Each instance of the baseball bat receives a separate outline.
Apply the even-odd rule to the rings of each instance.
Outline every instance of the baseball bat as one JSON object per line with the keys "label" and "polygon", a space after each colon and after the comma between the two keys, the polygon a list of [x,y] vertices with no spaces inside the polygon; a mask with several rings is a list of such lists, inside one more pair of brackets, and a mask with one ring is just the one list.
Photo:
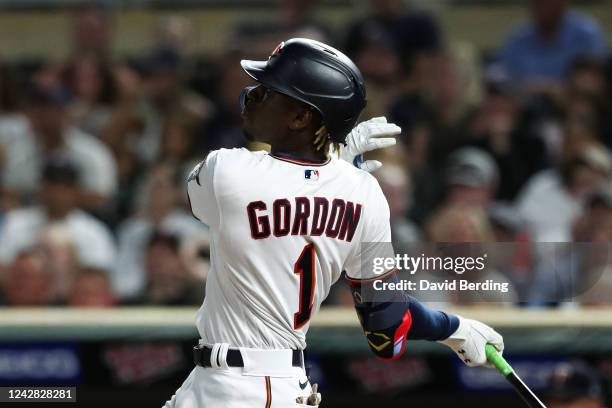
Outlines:
{"label": "baseball bat", "polygon": [[503,375],[527,405],[531,408],[547,408],[542,402],[520,378],[514,371],[513,369],[493,345],[487,343],[485,350],[488,361],[495,366],[499,373]]}

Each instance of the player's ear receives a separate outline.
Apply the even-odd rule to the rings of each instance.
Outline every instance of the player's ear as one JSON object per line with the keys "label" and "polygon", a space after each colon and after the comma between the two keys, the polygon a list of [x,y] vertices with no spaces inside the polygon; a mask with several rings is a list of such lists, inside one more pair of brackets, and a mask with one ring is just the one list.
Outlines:
{"label": "player's ear", "polygon": [[289,123],[289,129],[298,131],[302,130],[308,127],[312,122],[314,118],[313,111],[307,108],[301,107],[294,110]]}

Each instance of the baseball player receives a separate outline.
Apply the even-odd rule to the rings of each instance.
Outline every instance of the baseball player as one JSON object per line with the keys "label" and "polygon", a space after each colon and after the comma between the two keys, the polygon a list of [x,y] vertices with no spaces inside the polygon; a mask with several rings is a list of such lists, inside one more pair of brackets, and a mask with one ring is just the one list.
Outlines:
{"label": "baseball player", "polygon": [[366,104],[364,80],[356,66],[341,52],[320,42],[304,39],[293,39],[280,44],[266,61],[241,60],[242,67],[259,85],[243,90],[241,101],[244,132],[249,139],[271,144],[271,152],[252,152],[245,149],[223,149],[211,152],[188,177],[188,193],[193,214],[211,228],[211,269],[208,277],[204,302],[196,318],[201,341],[194,351],[195,368],[165,407],[188,408],[254,408],[318,406],[321,398],[315,386],[309,383],[304,370],[305,337],[312,317],[344,270],[354,293],[356,310],[372,351],[382,359],[397,359],[403,354],[407,339],[437,340],[451,347],[469,366],[486,364],[485,344],[491,343],[503,351],[503,339],[494,330],[479,322],[429,309],[400,291],[391,300],[361,295],[371,291],[373,279],[397,280],[394,271],[376,277],[361,266],[361,242],[390,243],[389,207],[377,182],[367,171],[381,166],[380,162],[359,160],[362,152],[391,145],[400,129],[383,118],[376,118],[353,127]]}

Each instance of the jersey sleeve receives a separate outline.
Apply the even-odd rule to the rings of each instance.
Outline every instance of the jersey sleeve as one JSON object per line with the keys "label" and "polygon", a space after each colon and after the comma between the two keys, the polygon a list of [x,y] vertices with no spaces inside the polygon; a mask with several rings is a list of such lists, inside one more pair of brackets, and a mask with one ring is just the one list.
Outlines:
{"label": "jersey sleeve", "polygon": [[385,269],[379,260],[394,257],[394,253],[391,241],[390,212],[386,198],[377,182],[372,177],[372,192],[368,195],[368,199],[364,205],[364,224],[361,236],[359,242],[353,246],[344,266],[347,279],[358,280],[370,279],[375,278],[389,271],[389,267]]}
{"label": "jersey sleeve", "polygon": [[200,221],[212,228],[220,226],[220,215],[219,208],[215,191],[215,173],[219,160],[219,151],[212,151],[203,161],[196,165],[189,175],[187,181],[187,186],[188,198],[192,213]]}

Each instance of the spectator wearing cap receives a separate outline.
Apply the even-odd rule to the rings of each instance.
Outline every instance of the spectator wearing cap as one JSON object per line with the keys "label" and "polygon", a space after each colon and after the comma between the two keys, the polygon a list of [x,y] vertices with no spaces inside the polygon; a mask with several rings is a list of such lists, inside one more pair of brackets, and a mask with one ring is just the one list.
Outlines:
{"label": "spectator wearing cap", "polygon": [[574,305],[582,304],[595,305],[612,304],[612,299],[610,295],[612,287],[612,260],[609,255],[609,246],[612,241],[612,186],[608,184],[599,188],[586,199],[584,210],[573,223],[571,230],[571,243],[562,244],[554,243],[540,244],[547,246],[547,252],[550,256],[540,258],[541,260],[535,271],[534,283],[531,289],[530,298],[531,304],[536,306],[551,305]]}
{"label": "spectator wearing cap", "polygon": [[498,170],[495,162],[491,156],[483,150],[472,147],[463,147],[451,153],[445,161],[438,167],[429,166],[420,172],[415,179],[415,204],[411,209],[410,214],[419,224],[431,217],[433,210],[456,205],[478,208],[484,211],[495,196],[499,180]]}
{"label": "spectator wearing cap", "polygon": [[577,57],[585,55],[603,58],[608,50],[604,34],[599,25],[594,19],[578,13],[569,9],[570,0],[529,0],[531,20],[515,29],[501,48],[497,62],[512,84],[516,87],[527,90],[535,88],[540,89],[555,84],[559,84],[564,77],[571,62]]}
{"label": "spectator wearing cap", "polygon": [[1,182],[4,188],[16,191],[27,198],[34,196],[41,184],[41,172],[47,158],[56,155],[61,155],[69,158],[77,168],[79,177],[78,184],[82,189],[77,204],[87,209],[98,209],[108,204],[115,194],[117,187],[117,175],[116,164],[112,155],[105,145],[93,137],[67,124],[67,119],[65,106],[68,100],[65,91],[55,88],[50,89],[34,84],[29,93],[29,105],[26,117],[19,117],[0,123],[0,145],[5,151],[6,160]]}
{"label": "spectator wearing cap", "polygon": [[606,406],[600,377],[596,370],[581,362],[568,362],[558,364],[552,371],[546,385],[545,390],[544,402],[548,408],[603,408]]}
{"label": "spectator wearing cap", "polygon": [[446,202],[455,205],[461,205],[480,208],[486,210],[488,206],[494,197],[499,181],[499,176],[497,166],[492,157],[484,151],[473,147],[466,147],[458,150],[449,157],[445,173],[445,179],[447,187],[447,195]]}
{"label": "spectator wearing cap", "polygon": [[571,238],[571,229],[572,225],[579,215],[585,198],[609,180],[612,168],[612,161],[610,155],[604,147],[596,143],[588,143],[580,146],[578,150],[564,161],[559,168],[545,169],[531,177],[518,195],[516,202],[517,210],[526,223],[528,231],[535,242],[568,242]]}
{"label": "spectator wearing cap", "polygon": [[61,157],[53,157],[43,166],[40,197],[41,205],[16,209],[7,213],[5,221],[0,230],[0,264],[10,264],[23,251],[35,246],[40,242],[43,232],[50,226],[63,226],[69,235],[69,239],[75,249],[77,261],[81,265],[103,270],[110,271],[114,261],[116,250],[112,235],[106,226],[89,214],[78,209],[79,191],[79,172],[77,167],[71,160]]}

